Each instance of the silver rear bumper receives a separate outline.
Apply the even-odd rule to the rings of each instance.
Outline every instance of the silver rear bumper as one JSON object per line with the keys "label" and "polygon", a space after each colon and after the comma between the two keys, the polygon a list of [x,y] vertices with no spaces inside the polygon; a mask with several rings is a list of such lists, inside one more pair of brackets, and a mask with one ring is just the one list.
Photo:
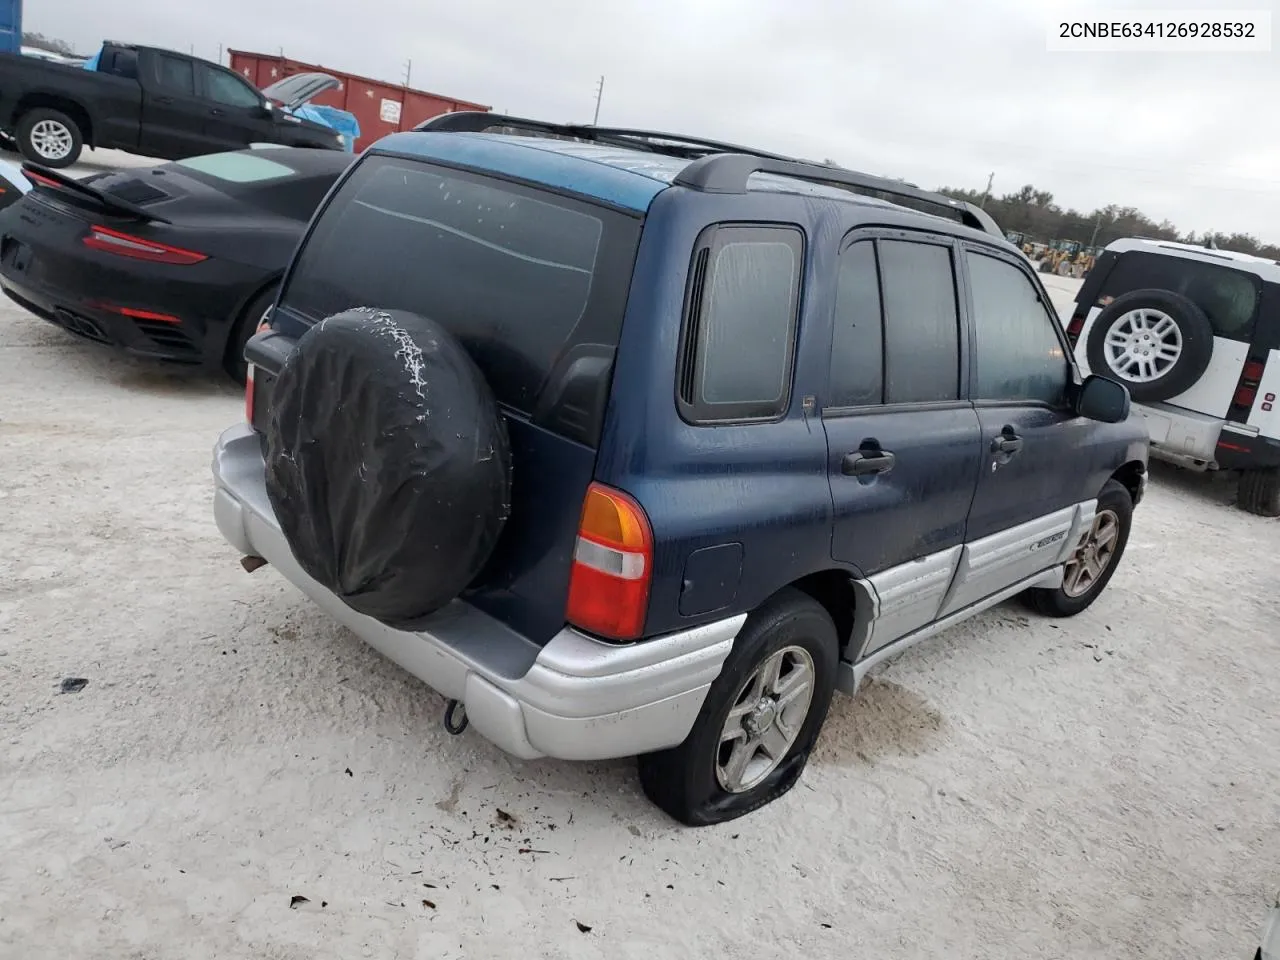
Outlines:
{"label": "silver rear bumper", "polygon": [[393,629],[355,611],[302,571],[280,529],[266,494],[260,439],[246,423],[224,431],[214,449],[215,518],[222,535],[242,554],[262,557],[327,612],[384,655],[446,697],[463,702],[471,726],[506,752],[526,760],[543,756],[579,760],[624,757],[677,745],[686,738],[746,616],[741,615],[643,642],[626,645],[605,644],[566,626],[542,648],[474,607],[458,600],[437,614],[426,630],[409,632]]}

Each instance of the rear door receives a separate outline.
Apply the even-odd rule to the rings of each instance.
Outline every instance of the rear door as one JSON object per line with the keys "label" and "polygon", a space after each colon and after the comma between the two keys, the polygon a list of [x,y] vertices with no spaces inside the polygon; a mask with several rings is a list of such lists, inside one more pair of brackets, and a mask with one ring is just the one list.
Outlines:
{"label": "rear door", "polygon": [[150,155],[170,159],[178,159],[220,150],[205,134],[205,119],[210,105],[198,94],[195,60],[186,57],[154,51],[145,51],[140,60],[139,78],[143,89],[141,148]]}
{"label": "rear door", "polygon": [[950,239],[922,234],[880,231],[851,234],[841,253],[829,384],[822,415],[828,443],[828,468],[834,508],[832,558],[854,566],[875,588],[879,608],[864,655],[935,620],[958,563],[981,461],[978,418],[963,392],[967,344],[959,320],[953,243]]}
{"label": "rear door", "polygon": [[1025,263],[1002,251],[965,246],[961,252],[972,333],[971,394],[981,427],[982,466],[968,523],[967,545],[953,590],[942,611],[945,616],[1059,563],[1077,518],[1076,504],[1096,497],[1099,491],[1087,489],[1095,470],[1090,442],[1099,425],[1072,413],[1068,391],[1073,379],[1066,340],[1052,307]]}
{"label": "rear door", "polygon": [[205,99],[206,104],[203,130],[206,138],[220,150],[243,148],[253,142],[275,142],[275,123],[264,109],[264,97],[235,73],[210,64],[196,63],[197,87]]}

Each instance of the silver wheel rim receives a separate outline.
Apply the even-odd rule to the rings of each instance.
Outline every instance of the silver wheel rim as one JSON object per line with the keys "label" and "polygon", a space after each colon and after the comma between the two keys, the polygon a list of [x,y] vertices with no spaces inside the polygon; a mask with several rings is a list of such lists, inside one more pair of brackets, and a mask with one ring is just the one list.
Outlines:
{"label": "silver wheel rim", "polygon": [[1131,310],[1117,318],[1106,333],[1104,344],[1105,359],[1110,370],[1122,379],[1136,383],[1147,383],[1160,379],[1179,361],[1183,348],[1183,339],[1179,326],[1169,314],[1151,307]]}
{"label": "silver wheel rim", "polygon": [[721,788],[730,793],[746,792],[762,783],[780,764],[795,743],[806,720],[813,695],[815,672],[812,656],[800,646],[789,646],[772,655],[759,665],[738,691],[722,731],[716,759],[716,775]]}
{"label": "silver wheel rim", "polygon": [[1096,516],[1090,531],[1083,536],[1077,548],[1065,566],[1063,588],[1068,597],[1076,598],[1085,594],[1099,582],[1114,558],[1120,529],[1118,516],[1111,510],[1101,510]]}
{"label": "silver wheel rim", "polygon": [[33,148],[43,159],[57,161],[69,156],[73,148],[73,135],[66,125],[58,121],[46,119],[36,123],[32,129],[30,139]]}

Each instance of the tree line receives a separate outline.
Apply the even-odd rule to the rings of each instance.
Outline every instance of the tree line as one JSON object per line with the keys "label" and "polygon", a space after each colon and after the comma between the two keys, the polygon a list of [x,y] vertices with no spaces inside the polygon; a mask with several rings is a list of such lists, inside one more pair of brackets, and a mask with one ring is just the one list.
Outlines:
{"label": "tree line", "polygon": [[1262,243],[1258,238],[1245,233],[1193,232],[1184,234],[1169,220],[1157,222],[1135,208],[1113,204],[1088,213],[1058,206],[1051,192],[1026,185],[1018,191],[1000,196],[986,196],[983,191],[944,187],[939,192],[951,197],[983,206],[1004,230],[1021,233],[1036,241],[1074,240],[1084,245],[1104,246],[1117,239],[1136,236],[1197,244],[1280,260],[1280,246]]}

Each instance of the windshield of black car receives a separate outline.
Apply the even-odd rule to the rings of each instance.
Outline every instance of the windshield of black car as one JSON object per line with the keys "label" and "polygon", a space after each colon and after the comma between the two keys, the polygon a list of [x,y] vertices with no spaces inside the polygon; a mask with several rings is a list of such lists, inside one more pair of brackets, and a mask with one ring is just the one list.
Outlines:
{"label": "windshield of black car", "polygon": [[529,414],[561,356],[582,343],[616,348],[639,228],[635,219],[579,200],[503,180],[394,157],[370,156],[358,165],[318,220],[289,277],[281,302],[314,321],[354,306],[408,310],[431,318],[455,334],[484,372],[500,403]]}

